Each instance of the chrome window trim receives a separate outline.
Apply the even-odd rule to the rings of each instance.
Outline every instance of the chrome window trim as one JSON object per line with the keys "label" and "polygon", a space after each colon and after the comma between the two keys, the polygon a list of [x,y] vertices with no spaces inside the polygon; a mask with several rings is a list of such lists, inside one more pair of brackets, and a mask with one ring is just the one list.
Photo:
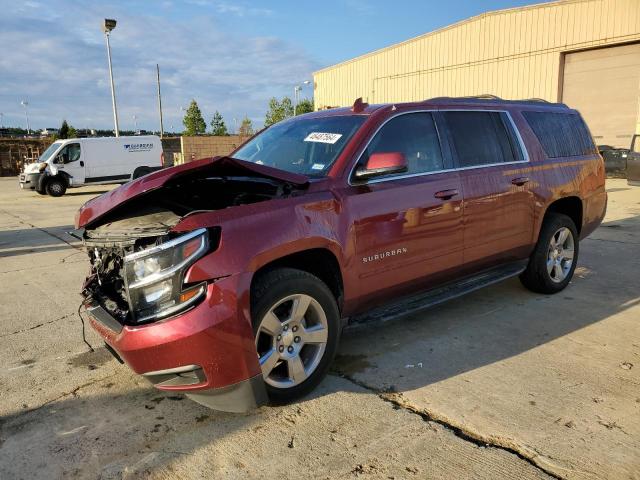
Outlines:
{"label": "chrome window trim", "polygon": [[[487,168],[504,165],[524,164],[530,162],[530,157],[520,132],[513,119],[510,112],[506,110],[477,108],[478,109],[465,109],[447,108],[443,109],[413,110],[404,112],[400,112],[386,119],[377,129],[357,155],[357,159],[349,172],[348,183],[349,186],[360,186],[391,181],[430,175],[483,168]],[[364,153],[372,141],[383,127],[391,120],[400,116],[415,113],[426,113],[453,112],[486,112],[505,113],[516,135],[517,141],[523,155],[524,160],[509,162],[502,162],[496,163],[453,168],[427,172],[421,172],[374,179],[360,183],[353,183],[354,172]],[[434,123],[442,151],[442,138],[436,121],[434,117]],[[455,156],[452,151],[452,161]]]}

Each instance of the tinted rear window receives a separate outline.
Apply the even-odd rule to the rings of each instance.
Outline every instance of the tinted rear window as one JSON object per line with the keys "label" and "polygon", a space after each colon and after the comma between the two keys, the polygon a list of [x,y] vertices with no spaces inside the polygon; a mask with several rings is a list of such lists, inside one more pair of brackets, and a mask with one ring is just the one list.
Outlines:
{"label": "tinted rear window", "polygon": [[470,111],[445,111],[443,115],[447,123],[459,162],[461,167],[470,167],[520,161],[525,159],[510,121],[506,113],[502,112]]}
{"label": "tinted rear window", "polygon": [[547,156],[553,158],[586,155],[596,153],[596,149],[590,134],[580,115],[573,113],[564,113],[542,112],[524,111],[523,115],[533,130]]}

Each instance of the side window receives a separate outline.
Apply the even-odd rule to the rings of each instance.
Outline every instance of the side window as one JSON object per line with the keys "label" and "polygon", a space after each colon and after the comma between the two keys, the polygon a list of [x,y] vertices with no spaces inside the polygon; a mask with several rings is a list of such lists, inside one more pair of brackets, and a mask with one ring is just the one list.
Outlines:
{"label": "side window", "polygon": [[65,164],[74,162],[80,159],[81,148],[79,143],[68,144],[68,145],[64,147],[60,154]]}
{"label": "side window", "polygon": [[392,119],[385,124],[371,141],[360,160],[361,164],[365,164],[371,154],[376,153],[401,152],[405,157],[408,167],[408,171],[397,175],[437,171],[444,169],[440,143],[432,114],[420,112],[400,115]]}
{"label": "side window", "polygon": [[518,161],[524,160],[524,155],[518,142],[512,125],[506,113],[502,112],[468,111],[450,111],[443,114],[448,126],[457,155],[461,167],[470,167]]}
{"label": "side window", "polygon": [[585,124],[580,115],[573,113],[565,113],[545,112],[525,111],[523,115],[531,127],[548,157],[553,158],[586,155],[596,153],[596,149],[591,136]]}

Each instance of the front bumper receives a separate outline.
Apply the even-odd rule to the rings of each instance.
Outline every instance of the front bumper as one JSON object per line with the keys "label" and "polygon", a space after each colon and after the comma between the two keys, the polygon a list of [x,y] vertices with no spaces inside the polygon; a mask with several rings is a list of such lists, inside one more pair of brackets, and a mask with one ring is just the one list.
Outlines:
{"label": "front bumper", "polygon": [[132,370],[146,377],[160,390],[184,393],[194,400],[214,409],[236,412],[246,411],[266,403],[267,395],[256,353],[251,323],[248,317],[248,309],[240,308],[238,292],[245,283],[242,275],[236,275],[208,284],[206,297],[201,303],[180,315],[153,323],[137,326],[122,325],[97,304],[87,305],[87,311],[92,327],[100,334],[107,344]]}
{"label": "front bumper", "polygon": [[19,176],[19,182],[20,188],[24,189],[28,189],[35,190],[41,189],[41,185],[45,174],[41,173],[30,173],[26,174],[22,172]]}

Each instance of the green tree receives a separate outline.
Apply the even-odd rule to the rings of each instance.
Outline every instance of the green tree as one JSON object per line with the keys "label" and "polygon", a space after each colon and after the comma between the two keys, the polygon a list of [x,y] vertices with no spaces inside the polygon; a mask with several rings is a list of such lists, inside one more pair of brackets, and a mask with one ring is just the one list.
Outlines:
{"label": "green tree", "polygon": [[69,138],[69,126],[66,120],[67,119],[63,120],[63,121],[58,133],[57,138],[61,139],[65,139]]}
{"label": "green tree", "polygon": [[227,127],[221,114],[217,111],[216,111],[211,122],[212,134],[215,136],[224,136],[228,135]]}
{"label": "green tree", "polygon": [[187,110],[183,119],[183,124],[185,128],[184,134],[191,136],[205,133],[206,129],[206,123],[204,119],[197,103],[195,100],[192,100]]}
{"label": "green tree", "polygon": [[274,96],[269,102],[269,109],[266,114],[265,121],[265,126],[269,126],[279,122],[289,117],[293,117],[293,105],[291,99],[285,96],[279,102]]}
{"label": "green tree", "polygon": [[308,99],[302,99],[297,105],[295,111],[296,111],[296,115],[299,115],[312,112],[314,111],[314,105],[312,100]]}
{"label": "green tree", "polygon": [[253,135],[254,133],[252,122],[247,116],[245,116],[241,123],[240,127],[239,128],[239,135],[242,136],[248,137]]}

